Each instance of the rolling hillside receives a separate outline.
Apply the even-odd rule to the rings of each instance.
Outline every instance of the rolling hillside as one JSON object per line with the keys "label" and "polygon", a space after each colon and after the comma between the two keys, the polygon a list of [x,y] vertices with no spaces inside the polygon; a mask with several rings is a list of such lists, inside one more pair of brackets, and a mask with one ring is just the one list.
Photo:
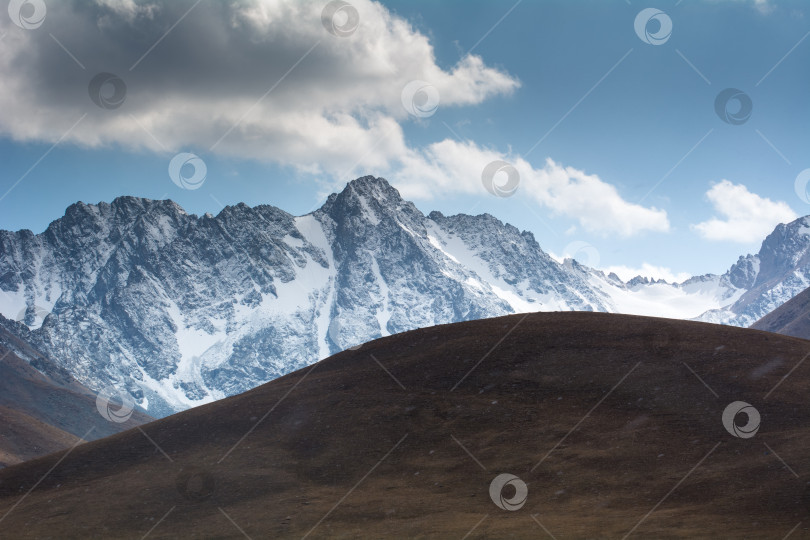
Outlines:
{"label": "rolling hillside", "polygon": [[[798,538],[810,528],[810,491],[805,487],[810,466],[810,411],[805,407],[810,367],[800,362],[810,350],[805,341],[752,330],[693,322],[596,313],[536,313],[437,326],[383,338],[336,355],[240,395],[158,420],[138,430],[132,430],[0,471],[0,527],[14,537],[200,537],[235,538],[284,537],[539,538],[549,533],[558,538],[733,538],[781,538],[791,532]],[[505,501],[490,497],[491,484],[503,472],[518,477],[499,492]],[[734,411],[738,400],[750,404],[751,420]]]}

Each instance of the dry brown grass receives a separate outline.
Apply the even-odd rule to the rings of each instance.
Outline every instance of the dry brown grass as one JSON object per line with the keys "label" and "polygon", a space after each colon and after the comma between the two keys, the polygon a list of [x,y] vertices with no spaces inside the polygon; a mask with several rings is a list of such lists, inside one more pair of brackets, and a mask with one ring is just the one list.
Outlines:
{"label": "dry brown grass", "polygon": [[[474,529],[467,538],[547,538],[538,521],[557,538],[622,538],[633,529],[632,538],[781,538],[799,523],[791,538],[807,536],[810,514],[805,482],[810,469],[810,411],[807,398],[810,362],[800,364],[766,399],[766,394],[810,352],[810,342],[757,331],[689,322],[594,313],[548,313],[512,316],[430,328],[388,337],[340,354],[241,395],[157,421],[143,428],[169,458],[136,429],[75,448],[21,503],[21,498],[63,455],[57,454],[0,471],[0,534],[12,537],[108,538],[242,538],[239,527],[250,537],[367,538],[460,538]],[[488,497],[489,482],[500,472],[514,473],[529,485],[526,506],[514,513],[498,509]],[[752,403],[762,415],[761,429],[752,439],[733,438],[720,423],[725,406],[736,399]],[[266,417],[225,459],[221,458],[267,413]],[[405,389],[380,367],[372,354]]]}

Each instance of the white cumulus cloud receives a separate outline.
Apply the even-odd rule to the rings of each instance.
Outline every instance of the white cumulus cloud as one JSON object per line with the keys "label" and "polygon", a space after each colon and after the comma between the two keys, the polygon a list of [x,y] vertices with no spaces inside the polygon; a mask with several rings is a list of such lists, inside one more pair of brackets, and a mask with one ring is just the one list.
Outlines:
{"label": "white cumulus cloud", "polygon": [[478,146],[473,142],[459,142],[449,139],[429,145],[421,151],[412,151],[403,158],[403,167],[394,177],[396,185],[405,197],[417,199],[457,193],[485,193],[481,178],[484,167],[492,161],[503,160],[511,163],[519,173],[519,185],[514,197],[526,197],[545,208],[550,214],[575,219],[585,230],[601,235],[614,235],[628,237],[644,231],[667,232],[670,226],[666,211],[642,206],[625,200],[614,186],[594,175],[547,159],[542,168],[536,168],[520,156],[512,156]]}
{"label": "white cumulus cloud", "polygon": [[[360,17],[357,29],[347,37],[334,36],[323,25],[324,0],[250,0],[200,3],[178,0],[122,1],[98,0],[49,4],[46,20],[38,31],[27,31],[13,25],[8,17],[0,17],[0,33],[6,33],[0,53],[0,132],[20,141],[72,142],[88,147],[111,145],[169,153],[186,149],[278,163],[311,171],[337,175],[356,163],[371,168],[383,168],[407,151],[400,124],[408,118],[401,96],[403,88],[413,80],[425,80],[440,93],[442,107],[470,106],[497,95],[508,95],[521,85],[513,75],[489,66],[479,56],[469,55],[447,69],[438,65],[429,39],[378,3],[368,0],[351,0]],[[107,110],[95,106],[87,93],[90,80],[99,72],[113,73],[126,84],[126,99],[121,107]],[[68,133],[68,129],[84,114],[88,115]]]}
{"label": "white cumulus cloud", "polygon": [[709,240],[749,243],[759,242],[780,223],[785,223],[795,220],[797,216],[787,203],[768,199],[751,192],[743,184],[735,184],[725,179],[709,188],[706,195],[718,215],[708,220],[691,226],[700,236]]}

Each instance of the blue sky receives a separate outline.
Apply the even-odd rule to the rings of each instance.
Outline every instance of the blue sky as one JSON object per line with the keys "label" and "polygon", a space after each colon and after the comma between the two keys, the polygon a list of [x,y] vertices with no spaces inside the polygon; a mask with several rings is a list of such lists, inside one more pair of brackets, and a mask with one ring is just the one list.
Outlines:
{"label": "blue sky", "polygon": [[[810,213],[810,206],[795,194],[794,179],[809,166],[810,112],[810,21],[805,3],[728,0],[667,2],[603,1],[442,2],[418,0],[349,3],[359,14],[359,26],[345,38],[329,34],[319,19],[326,2],[303,2],[293,8],[278,0],[246,2],[235,16],[208,2],[86,2],[74,6],[49,2],[42,26],[24,30],[5,18],[0,24],[0,109],[0,223],[0,228],[42,230],[76,200],[93,203],[124,195],[173,199],[192,213],[218,212],[224,203],[272,204],[297,215],[309,212],[350,178],[366,174],[384,175],[425,212],[490,214],[534,233],[542,248],[559,256],[584,242],[595,247],[599,267],[647,268],[654,275],[723,272],[741,254],[756,251],[765,234],[779,222]],[[120,108],[104,110],[87,99],[87,81],[98,71],[113,72],[127,82],[126,100]],[[508,161],[520,172],[520,186],[511,197],[495,197],[483,188],[479,172],[492,158]],[[206,163],[207,175],[200,189],[183,189],[169,179],[168,162],[179,151],[196,153]],[[441,100],[434,114],[420,118],[408,114],[400,102],[408,79],[433,84]],[[749,119],[738,126],[723,122],[715,112],[715,97],[726,88],[738,88],[754,105]],[[672,23],[672,34],[660,45],[646,43],[636,33],[633,22],[643,8],[658,8]],[[220,144],[206,133],[225,133],[234,128]],[[651,20],[645,28],[654,35],[659,24]]]}

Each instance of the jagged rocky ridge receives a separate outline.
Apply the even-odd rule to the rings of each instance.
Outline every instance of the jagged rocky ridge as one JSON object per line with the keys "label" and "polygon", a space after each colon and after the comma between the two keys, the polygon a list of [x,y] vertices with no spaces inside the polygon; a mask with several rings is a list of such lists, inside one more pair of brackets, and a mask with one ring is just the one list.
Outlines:
{"label": "jagged rocky ridge", "polygon": [[764,254],[743,258],[723,276],[705,275],[677,285],[636,279],[627,283],[569,259],[560,264],[542,250],[533,236],[486,214],[446,216],[434,211],[426,217],[383,179],[365,177],[350,182],[341,193],[331,195],[319,210],[298,218],[272,206],[228,206],[217,215],[191,216],[173,202],[124,197],[96,205],[76,203],[42,233],[0,231],[0,313],[25,324],[10,329],[47,354],[78,380],[95,391],[112,384],[130,393],[152,416],[160,416],[247,390],[345,348],[382,336],[419,327],[526,311],[585,310],[678,316],[690,310],[704,319],[739,325],[779,301],[777,289],[788,295],[794,281],[775,283],[794,259],[776,256],[787,232],[763,244]]}

